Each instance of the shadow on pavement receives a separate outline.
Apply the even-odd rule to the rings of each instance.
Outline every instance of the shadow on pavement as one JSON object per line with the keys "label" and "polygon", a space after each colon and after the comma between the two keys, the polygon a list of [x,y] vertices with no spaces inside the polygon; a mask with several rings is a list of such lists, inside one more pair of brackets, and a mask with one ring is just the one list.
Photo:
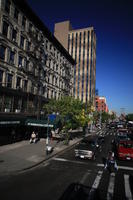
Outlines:
{"label": "shadow on pavement", "polygon": [[58,200],[89,200],[87,199],[91,200],[89,199],[96,200],[101,200],[100,197],[98,190],[94,190],[92,191],[93,190],[89,187],[79,183],[73,183],[69,185],[62,195]]}

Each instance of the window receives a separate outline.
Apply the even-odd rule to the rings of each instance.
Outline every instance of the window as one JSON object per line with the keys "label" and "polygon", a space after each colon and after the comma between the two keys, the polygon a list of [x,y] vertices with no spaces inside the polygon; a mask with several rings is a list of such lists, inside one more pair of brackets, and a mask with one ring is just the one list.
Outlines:
{"label": "window", "polygon": [[10,51],[10,61],[8,61],[12,64],[14,64],[15,54],[15,52],[14,51]]}
{"label": "window", "polygon": [[10,88],[12,87],[12,79],[13,75],[12,74],[8,74],[7,79],[7,87]]}
{"label": "window", "polygon": [[21,78],[19,77],[17,77],[16,88],[19,89],[20,87],[21,82]]}
{"label": "window", "polygon": [[8,13],[10,13],[10,8],[11,2],[8,0],[6,0],[5,3],[5,11]]}
{"label": "window", "polygon": [[19,56],[19,62],[18,63],[19,67],[22,67],[22,63],[23,59],[22,56]]}
{"label": "window", "polygon": [[30,51],[31,46],[31,42],[28,41],[27,44],[27,50]]}
{"label": "window", "polygon": [[28,81],[29,80],[24,80],[24,91],[26,92],[27,91]]}
{"label": "window", "polygon": [[2,85],[3,79],[3,72],[4,71],[0,70],[0,85]]}
{"label": "window", "polygon": [[8,35],[8,29],[9,25],[5,20],[3,23],[3,33],[2,31],[3,35],[7,37]]}
{"label": "window", "polygon": [[14,17],[17,21],[18,19],[19,12],[17,8],[15,8],[14,13]]}
{"label": "window", "polygon": [[0,59],[5,60],[5,58],[6,46],[5,48],[2,44],[0,47]]}
{"label": "window", "polygon": [[14,28],[12,31],[12,38],[13,42],[16,41],[17,37],[17,32]]}
{"label": "window", "polygon": [[23,48],[24,48],[24,42],[25,38],[22,36],[21,35],[20,43],[20,47]]}
{"label": "window", "polygon": [[31,32],[33,27],[32,23],[29,23],[29,32]]}
{"label": "window", "polygon": [[22,25],[25,29],[26,21],[26,17],[24,15],[22,18]]}

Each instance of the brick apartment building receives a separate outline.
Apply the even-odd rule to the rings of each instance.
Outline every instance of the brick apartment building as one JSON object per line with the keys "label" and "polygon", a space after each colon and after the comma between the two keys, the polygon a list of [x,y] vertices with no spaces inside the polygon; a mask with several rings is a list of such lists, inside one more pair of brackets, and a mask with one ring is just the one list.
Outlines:
{"label": "brick apartment building", "polygon": [[96,96],[95,99],[95,105],[96,111],[101,112],[99,111],[104,112],[108,112],[108,108],[107,104],[106,99],[105,97]]}

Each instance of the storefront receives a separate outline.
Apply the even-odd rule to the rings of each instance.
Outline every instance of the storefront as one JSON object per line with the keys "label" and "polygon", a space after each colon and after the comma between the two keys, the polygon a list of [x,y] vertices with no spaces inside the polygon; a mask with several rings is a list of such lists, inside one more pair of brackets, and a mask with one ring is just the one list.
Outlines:
{"label": "storefront", "polygon": [[19,141],[23,139],[24,139],[24,134],[22,133],[25,133],[25,128],[24,123],[25,121],[25,117],[20,116],[8,115],[1,115],[0,118],[0,145],[2,145],[15,142]]}
{"label": "storefront", "polygon": [[27,119],[25,122],[25,124],[27,132],[28,137],[30,133],[31,135],[32,131],[38,132],[39,136],[39,137],[44,138],[47,136],[47,130],[49,135],[50,135],[51,130],[50,132],[50,130],[54,127],[54,124],[50,122],[49,124],[48,121],[44,120],[31,119]]}

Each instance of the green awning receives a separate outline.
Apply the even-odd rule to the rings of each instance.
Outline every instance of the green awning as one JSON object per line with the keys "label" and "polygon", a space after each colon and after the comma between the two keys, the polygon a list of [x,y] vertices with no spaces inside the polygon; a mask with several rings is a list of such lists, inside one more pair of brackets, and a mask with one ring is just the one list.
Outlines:
{"label": "green awning", "polygon": [[21,123],[21,121],[19,120],[3,120],[5,121],[0,121],[0,125],[17,125]]}
{"label": "green awning", "polygon": [[54,126],[51,122],[49,123],[45,120],[29,119],[28,119],[25,121],[25,125],[30,126],[44,127],[54,127]]}
{"label": "green awning", "polygon": [[25,119],[25,118],[21,116],[16,116],[10,115],[6,116],[2,115],[0,117],[0,127],[9,126],[24,125]]}

